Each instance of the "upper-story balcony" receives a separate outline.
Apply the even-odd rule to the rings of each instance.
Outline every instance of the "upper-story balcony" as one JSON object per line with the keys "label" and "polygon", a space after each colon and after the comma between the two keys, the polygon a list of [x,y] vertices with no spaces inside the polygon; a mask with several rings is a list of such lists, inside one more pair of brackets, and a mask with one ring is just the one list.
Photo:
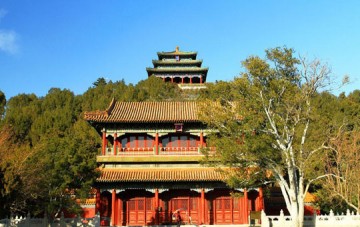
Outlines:
{"label": "upper-story balcony", "polygon": [[[200,147],[160,147],[160,145],[157,149],[154,145],[154,147],[139,147],[129,148],[125,147],[119,148],[107,148],[105,154],[99,156],[144,156],[163,155],[188,156],[201,156],[205,155],[201,152],[202,148]],[[214,152],[216,148],[209,148],[210,152]]]}
{"label": "upper-story balcony", "polygon": [[[97,157],[97,161],[100,163],[124,163],[130,162],[134,163],[143,162],[151,162],[155,163],[170,162],[199,162],[204,156],[203,152],[207,147],[206,140],[201,131],[198,136],[190,133],[179,133],[163,133],[160,137],[158,133],[154,134],[140,133],[126,133],[119,136],[119,138],[117,133],[107,136],[103,132],[103,142],[101,152]],[[208,148],[209,152],[214,152],[215,148]]]}
{"label": "upper-story balcony", "polygon": [[[107,148],[104,154],[97,155],[97,162],[102,163],[147,163],[151,162],[160,163],[168,163],[173,162],[180,163],[199,162],[203,159],[204,155],[201,147],[163,147],[159,146],[156,150],[156,146],[152,147],[123,148]],[[208,148],[210,153],[214,153],[216,149],[212,147]]]}

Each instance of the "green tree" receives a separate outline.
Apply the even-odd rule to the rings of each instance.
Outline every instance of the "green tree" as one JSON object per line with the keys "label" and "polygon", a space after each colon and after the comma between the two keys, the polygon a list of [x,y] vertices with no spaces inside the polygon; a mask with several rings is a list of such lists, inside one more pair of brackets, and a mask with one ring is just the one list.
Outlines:
{"label": "green tree", "polygon": [[180,95],[179,96],[180,90],[175,84],[169,83],[164,83],[161,78],[155,77],[156,76],[152,76],[148,78],[148,79],[140,81],[135,87],[135,100],[133,101],[166,101],[179,99]]}
{"label": "green tree", "polygon": [[11,98],[8,103],[6,109],[6,115],[4,119],[5,123],[10,126],[14,133],[13,139],[15,140],[14,143],[25,143],[29,142],[31,144],[30,130],[33,122],[39,114],[41,110],[39,106],[41,100],[38,99],[36,95],[32,94],[29,95],[25,94],[21,94]]}
{"label": "green tree", "polygon": [[5,111],[6,99],[5,95],[0,89],[0,121],[1,121]]}
{"label": "green tree", "polygon": [[97,79],[98,80],[93,83],[94,87],[103,86],[105,86],[107,83],[105,79],[106,78],[101,77]]}
{"label": "green tree", "polygon": [[38,145],[36,154],[28,161],[29,167],[33,167],[33,172],[40,180],[41,184],[41,188],[36,187],[34,188],[29,187],[25,188],[37,196],[41,203],[32,204],[31,210],[41,212],[46,208],[47,213],[54,217],[58,216],[61,211],[66,209],[67,211],[77,213],[79,212],[79,206],[71,196],[75,194],[77,198],[86,198],[97,176],[96,165],[96,156],[99,145],[93,135],[84,136],[82,130],[89,129],[85,121],[77,121],[71,131],[72,136],[60,138],[55,137],[51,138],[47,138]]}
{"label": "green tree", "polygon": [[360,127],[360,90],[356,90],[350,93],[349,93],[347,97],[343,97],[340,101],[340,111],[344,116],[346,125],[348,130],[351,130],[355,128]]}
{"label": "green tree", "polygon": [[317,60],[308,62],[304,59],[294,58],[294,50],[286,48],[276,48],[267,50],[265,60],[253,55],[241,63],[246,70],[228,86],[231,88],[224,97],[220,96],[216,101],[212,100],[205,102],[202,114],[203,119],[216,133],[210,139],[210,144],[216,146],[216,156],[209,156],[209,160],[216,165],[229,167],[228,176],[228,182],[231,186],[242,187],[247,187],[261,184],[268,179],[270,173],[280,187],[288,210],[292,218],[292,226],[302,226],[304,214],[304,197],[312,182],[327,175],[316,175],[312,163],[316,163],[324,148],[322,139],[326,139],[327,129],[322,130],[318,135],[314,134],[318,126],[314,120],[316,110],[313,102],[319,90],[324,88],[329,77],[330,71],[328,67]]}
{"label": "green tree", "polygon": [[0,173],[3,177],[3,187],[0,188],[2,197],[6,200],[6,207],[12,212],[25,214],[29,211],[36,215],[45,212],[52,216],[56,215],[63,209],[74,212],[79,210],[79,206],[72,197],[72,193],[76,194],[78,198],[82,198],[90,192],[90,187],[97,177],[96,164],[96,155],[100,146],[98,135],[81,117],[81,100],[68,90],[64,89],[52,88],[44,98],[38,98],[33,95],[18,95],[9,100],[3,126],[0,131],[2,140],[0,140]]}
{"label": "green tree", "polygon": [[99,83],[97,86],[91,87],[82,95],[77,98],[81,104],[81,108],[83,111],[98,110],[103,110],[107,108],[113,98],[116,98],[116,100],[123,100],[130,101],[132,100],[127,100],[124,97],[128,95],[129,87],[130,86],[126,85],[124,80],[106,83]]}
{"label": "green tree", "polygon": [[[332,151],[327,153],[323,161],[326,164],[323,171],[334,174],[323,179],[320,186],[321,190],[318,192],[320,196],[320,205],[325,204],[331,204],[343,212],[349,208],[360,212],[360,185],[357,179],[359,175],[360,147],[359,145],[360,141],[359,123],[360,91],[355,90],[346,97],[345,94],[340,94],[337,105],[332,105],[332,108],[339,108],[338,115],[340,114],[341,124],[335,134],[330,140],[328,145]],[[338,203],[334,203],[334,201],[338,201]]]}
{"label": "green tree", "polygon": [[[360,175],[360,132],[358,129],[350,131],[342,128],[338,132],[337,136],[332,138],[330,145],[333,152],[329,152],[324,160],[326,164],[325,168],[326,172],[331,173],[328,177],[323,180],[323,187],[326,191],[328,197],[342,200],[355,211],[360,212],[360,183],[358,179]],[[332,175],[337,176],[339,177],[333,177]]]}
{"label": "green tree", "polygon": [[[75,212],[79,212],[79,206],[71,197],[74,192],[79,199],[87,197],[91,187],[98,174],[96,170],[96,156],[101,146],[101,139],[95,130],[86,122],[82,118],[82,112],[89,110],[103,110],[107,108],[113,98],[119,101],[156,101],[181,99],[181,93],[175,85],[167,83],[156,77],[152,77],[140,82],[136,85],[126,84],[124,80],[114,82],[99,78],[84,94],[76,96],[68,89],[51,88],[46,96],[39,98],[33,94],[21,94],[11,98],[6,106],[6,112],[0,130],[0,174],[1,178],[0,197],[3,211],[10,211],[14,213],[25,214],[30,211],[35,216],[45,212],[53,217],[57,215],[64,209]],[[0,95],[0,108],[4,106]]]}

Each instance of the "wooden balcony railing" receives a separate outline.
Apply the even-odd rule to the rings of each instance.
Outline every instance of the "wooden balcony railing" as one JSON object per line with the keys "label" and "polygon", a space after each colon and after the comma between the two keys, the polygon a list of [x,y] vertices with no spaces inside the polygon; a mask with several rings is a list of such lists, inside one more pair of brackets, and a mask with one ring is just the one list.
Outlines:
{"label": "wooden balcony railing", "polygon": [[160,147],[159,155],[202,155],[199,147]]}
{"label": "wooden balcony railing", "polygon": [[[106,151],[105,156],[139,156],[166,155],[182,155],[180,156],[187,155],[203,155],[201,152],[201,148],[199,147],[159,147],[157,153],[155,147],[138,147],[136,148],[116,148],[116,150],[114,153],[114,148],[107,148]],[[215,148],[210,148],[211,152],[215,151]]]}
{"label": "wooden balcony railing", "polygon": [[139,148],[117,148],[115,153],[114,151],[114,148],[108,148],[107,151],[106,156],[123,156],[142,155],[155,155],[155,148],[153,147],[143,147]]}

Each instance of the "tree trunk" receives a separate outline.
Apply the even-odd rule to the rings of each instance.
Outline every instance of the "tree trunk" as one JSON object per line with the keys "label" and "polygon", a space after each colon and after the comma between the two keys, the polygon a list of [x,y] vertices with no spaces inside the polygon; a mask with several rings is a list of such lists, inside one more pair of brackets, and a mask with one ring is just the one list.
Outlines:
{"label": "tree trunk", "polygon": [[292,226],[295,227],[303,227],[300,225],[300,221],[298,205],[296,201],[291,201],[291,209],[290,213],[292,221]]}
{"label": "tree trunk", "polygon": [[298,226],[304,226],[304,199],[302,194],[301,193],[298,197],[299,197],[298,199],[299,209],[299,213],[298,217],[299,219],[299,223],[300,225]]}
{"label": "tree trunk", "polygon": [[304,222],[304,189],[304,179],[302,173],[300,173],[299,180],[299,184],[298,182],[299,188],[299,189],[297,197],[299,212],[298,219],[299,217],[300,225],[298,226],[303,226]]}
{"label": "tree trunk", "polygon": [[[282,193],[284,197],[288,195],[288,197],[290,208],[288,205],[287,207],[291,217],[293,227],[303,227],[304,223],[304,197],[303,193],[304,189],[303,182],[303,178],[300,176],[297,180],[295,176],[290,176],[290,187],[286,194]],[[293,173],[290,170],[289,173]]]}

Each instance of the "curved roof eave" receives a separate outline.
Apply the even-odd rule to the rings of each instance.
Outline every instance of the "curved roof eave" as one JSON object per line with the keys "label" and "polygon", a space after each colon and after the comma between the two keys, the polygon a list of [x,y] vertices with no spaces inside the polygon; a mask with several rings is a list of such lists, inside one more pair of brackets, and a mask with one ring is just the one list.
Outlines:
{"label": "curved roof eave", "polygon": [[208,70],[208,68],[182,68],[178,67],[180,68],[146,68],[146,71],[149,72],[207,72]]}
{"label": "curved roof eave", "polygon": [[187,52],[177,51],[173,51],[171,52],[157,52],[157,54],[159,57],[162,56],[178,56],[176,55],[181,56],[196,56],[197,54],[197,52],[191,52],[193,51]]}
{"label": "curved roof eave", "polygon": [[201,65],[203,61],[201,60],[197,60],[181,61],[168,61],[156,60],[152,60],[152,62],[154,66],[161,65],[196,65],[201,66]]}
{"label": "curved roof eave", "polygon": [[116,102],[112,101],[111,108],[108,108],[107,111],[90,111],[84,113],[84,119],[88,121],[100,123],[171,123],[194,122],[200,122],[198,115],[198,107],[196,102]]}

